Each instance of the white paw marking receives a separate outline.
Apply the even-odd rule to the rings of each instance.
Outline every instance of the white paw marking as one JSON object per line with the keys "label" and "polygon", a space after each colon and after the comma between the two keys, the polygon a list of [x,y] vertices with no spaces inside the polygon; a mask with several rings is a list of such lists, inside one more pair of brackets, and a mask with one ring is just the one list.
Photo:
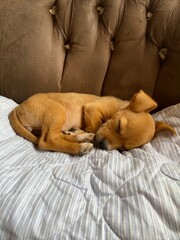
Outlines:
{"label": "white paw marking", "polygon": [[87,153],[93,148],[93,144],[91,143],[81,143],[81,146],[80,155],[83,155]]}
{"label": "white paw marking", "polygon": [[66,135],[76,135],[74,132],[66,130],[67,131],[62,132]]}

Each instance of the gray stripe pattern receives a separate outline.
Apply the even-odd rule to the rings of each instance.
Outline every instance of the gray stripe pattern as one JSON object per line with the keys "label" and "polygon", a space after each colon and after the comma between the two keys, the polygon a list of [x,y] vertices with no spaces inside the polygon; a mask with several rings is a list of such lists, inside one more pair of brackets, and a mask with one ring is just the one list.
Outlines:
{"label": "gray stripe pattern", "polygon": [[17,105],[11,100],[0,96],[0,240],[93,240],[116,240],[120,239],[127,240],[176,240],[180,239],[180,104],[167,108],[153,115],[158,120],[163,120],[173,125],[178,134],[174,136],[167,132],[162,132],[151,142],[138,149],[125,152],[112,151],[108,152],[94,149],[84,157],[75,157],[60,153],[44,152],[37,149],[29,142],[16,135],[8,122],[8,113]]}

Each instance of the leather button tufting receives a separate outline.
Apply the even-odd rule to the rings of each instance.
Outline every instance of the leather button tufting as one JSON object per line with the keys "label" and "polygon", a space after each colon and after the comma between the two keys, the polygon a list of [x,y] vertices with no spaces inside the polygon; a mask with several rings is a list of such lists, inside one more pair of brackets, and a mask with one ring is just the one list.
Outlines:
{"label": "leather button tufting", "polygon": [[95,9],[98,11],[99,15],[103,14],[104,10],[105,9],[101,6],[99,6]]}
{"label": "leather button tufting", "polygon": [[52,6],[52,8],[48,11],[53,15],[55,15],[57,10],[57,6]]}
{"label": "leather button tufting", "polygon": [[148,12],[147,15],[147,19],[150,20],[152,18],[153,14],[152,12]]}
{"label": "leather button tufting", "polygon": [[114,42],[112,41],[110,41],[110,45],[111,51],[114,51],[115,47],[114,49]]}
{"label": "leather button tufting", "polygon": [[69,45],[68,43],[64,45],[64,47],[66,50],[70,50],[70,43]]}
{"label": "leather button tufting", "polygon": [[167,52],[167,48],[162,48],[161,50],[160,48],[159,55],[163,61],[166,57]]}

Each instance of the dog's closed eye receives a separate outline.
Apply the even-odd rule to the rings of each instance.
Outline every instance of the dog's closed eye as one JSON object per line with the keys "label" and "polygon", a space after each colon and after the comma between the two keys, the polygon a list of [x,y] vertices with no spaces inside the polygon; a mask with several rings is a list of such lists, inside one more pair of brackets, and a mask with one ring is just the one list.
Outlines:
{"label": "dog's closed eye", "polygon": [[118,118],[116,125],[116,129],[115,130],[118,134],[120,132],[121,126],[121,122]]}
{"label": "dog's closed eye", "polygon": [[119,133],[121,132],[119,131],[123,132],[121,131],[126,128],[127,124],[127,118],[124,116],[123,116],[119,119],[120,118],[116,119],[116,132]]}

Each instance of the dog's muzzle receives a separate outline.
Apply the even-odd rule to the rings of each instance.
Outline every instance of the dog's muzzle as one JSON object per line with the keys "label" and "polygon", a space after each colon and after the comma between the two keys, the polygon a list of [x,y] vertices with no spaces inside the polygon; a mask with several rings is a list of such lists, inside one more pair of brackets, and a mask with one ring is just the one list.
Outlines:
{"label": "dog's muzzle", "polygon": [[108,150],[108,144],[106,139],[104,139],[96,137],[95,140],[95,145],[96,147],[101,149],[104,150]]}

